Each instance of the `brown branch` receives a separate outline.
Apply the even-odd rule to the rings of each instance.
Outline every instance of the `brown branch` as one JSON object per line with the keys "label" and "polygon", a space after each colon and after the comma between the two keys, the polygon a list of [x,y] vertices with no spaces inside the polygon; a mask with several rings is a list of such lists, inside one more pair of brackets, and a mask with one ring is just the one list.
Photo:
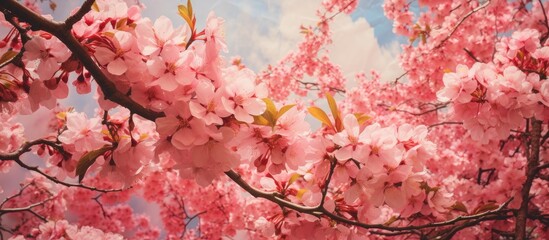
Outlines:
{"label": "brown branch", "polygon": [[26,142],[22,144],[18,150],[12,153],[2,154],[0,154],[0,160],[13,160],[17,159],[22,155],[25,153],[30,151],[32,146],[41,145],[47,145],[62,153],[65,152],[63,148],[55,143],[54,142],[43,139],[40,139],[29,142]]}
{"label": "brown branch", "polygon": [[476,62],[481,62],[472,52],[472,51],[466,48],[463,48],[463,49],[467,54],[470,57]]}
{"label": "brown branch", "polygon": [[239,174],[232,170],[225,172],[225,174],[241,187],[253,196],[257,198],[263,198],[287,208],[303,213],[319,217],[325,216],[338,222],[368,229],[380,229],[390,231],[406,231],[447,226],[463,221],[481,219],[482,222],[485,217],[496,215],[500,215],[503,211],[514,198],[511,198],[505,202],[496,209],[472,215],[460,216],[450,220],[422,225],[398,227],[392,227],[381,224],[368,224],[352,220],[335,214],[327,210],[321,205],[314,207],[310,207],[299,205],[284,199],[280,198],[276,192],[267,192],[257,189],[245,182]]}
{"label": "brown branch", "polygon": [[378,106],[386,107],[386,110],[400,112],[406,113],[415,116],[419,116],[424,115],[429,113],[438,111],[439,110],[447,107],[450,103],[451,102],[448,102],[436,105],[435,106],[435,107],[431,109],[423,111],[424,112],[412,112],[407,110],[399,109],[393,107],[383,103],[378,104]]}
{"label": "brown branch", "polygon": [[104,193],[111,192],[120,192],[126,190],[124,189],[101,189],[81,184],[76,184],[65,182],[60,180],[55,177],[49,175],[42,171],[36,166],[30,166],[26,164],[19,159],[17,158],[18,159],[13,159],[18,165],[26,169],[37,173],[43,176],[49,180],[58,184],[68,187],[76,187],[85,189]]}
{"label": "brown branch", "polygon": [[399,76],[396,78],[395,79],[393,82],[393,84],[397,84],[400,80],[401,79],[409,73],[409,70],[403,73]]}
{"label": "brown branch", "polygon": [[0,161],[13,161],[17,163],[21,167],[26,169],[37,173],[45,177],[51,181],[62,185],[68,187],[77,187],[104,193],[109,192],[120,192],[126,189],[100,189],[80,184],[76,184],[65,182],[60,180],[55,177],[51,176],[40,170],[38,166],[30,166],[20,160],[20,156],[30,151],[33,146],[40,145],[44,144],[52,147],[61,153],[65,153],[64,149],[60,146],[53,142],[43,139],[40,139],[29,142],[25,142],[16,152],[5,154],[0,154]]}
{"label": "brown branch", "polygon": [[266,192],[255,188],[247,183],[239,174],[232,170],[225,172],[225,174],[242,188],[253,196],[257,198],[263,198],[271,201],[280,205],[280,206],[295,210],[299,212],[307,213],[316,216],[321,216],[322,212],[318,211],[318,207],[307,207],[290,202],[280,197],[280,195],[276,192]]}
{"label": "brown branch", "polygon": [[533,118],[530,120],[531,126],[530,134],[531,138],[527,144],[528,148],[527,147],[526,152],[527,165],[525,171],[526,179],[523,185],[521,192],[522,201],[516,218],[515,227],[515,234],[516,240],[526,240],[526,227],[528,215],[528,207],[530,200],[530,190],[532,186],[533,181],[538,173],[540,157],[540,143],[542,126],[542,122]]}
{"label": "brown branch", "polygon": [[93,200],[98,204],[101,210],[102,214],[104,218],[110,218],[107,214],[102,203],[101,203],[99,199],[102,197],[103,193],[100,194],[93,198],[91,199]]}
{"label": "brown branch", "polygon": [[451,240],[455,234],[456,234],[460,231],[466,228],[475,226],[479,224],[480,222],[494,220],[502,220],[507,219],[513,217],[513,214],[508,214],[511,210],[504,212],[504,215],[493,215],[484,217],[463,223],[452,228],[441,231],[440,235],[434,237],[433,239],[442,239]]}
{"label": "brown branch", "polygon": [[[301,80],[297,80],[296,78],[296,81],[303,85],[307,90],[321,90],[319,84],[315,82],[306,82]],[[342,89],[334,87],[328,86],[328,88],[332,91],[343,94],[347,92],[346,91]]]}
{"label": "brown branch", "polygon": [[462,23],[472,15],[477,12],[483,9],[489,5],[490,1],[486,1],[485,3],[475,8],[464,16],[461,19],[454,27],[451,31],[449,35],[445,38],[436,46],[432,49],[436,49],[442,46],[445,42],[449,40],[457,30]]}
{"label": "brown branch", "polygon": [[83,65],[91,74],[104,94],[105,98],[122,106],[127,108],[146,119],[153,121],[157,118],[164,116],[164,113],[155,112],[142,106],[125,94],[117,90],[115,84],[105,75],[101,69],[92,58],[86,49],[72,34],[66,23],[61,23],[49,20],[28,9],[14,0],[4,0],[0,3],[0,7],[10,12],[31,25],[31,29],[44,31],[52,34],[65,44],[68,49],[80,60]]}
{"label": "brown branch", "polygon": [[47,219],[39,214],[32,210],[32,208],[43,205],[47,202],[53,200],[54,197],[52,197],[37,203],[31,204],[25,207],[16,208],[12,208],[0,209],[0,216],[1,216],[8,213],[23,212],[28,212],[34,215],[38,218],[45,222],[47,222]]}
{"label": "brown branch", "polygon": [[449,121],[444,121],[446,122],[441,122],[429,125],[427,128],[430,129],[434,127],[445,125],[460,125],[464,124],[461,122]]}
{"label": "brown branch", "polygon": [[66,29],[70,31],[72,27],[74,24],[82,19],[84,15],[91,11],[92,5],[94,4],[95,0],[86,0],[81,6],[77,12],[65,20],[65,25]]}
{"label": "brown branch", "polygon": [[[27,29],[26,29],[19,25],[19,24],[15,19],[10,13],[6,13],[5,16],[6,21],[10,23],[18,32],[20,36],[21,42],[24,45],[30,38],[27,34]],[[7,61],[1,64],[0,63],[0,68],[2,68],[12,63],[20,67],[23,67],[23,64],[21,60],[24,52],[24,48],[20,48],[22,49],[17,53],[17,55],[10,60]]]}
{"label": "brown branch", "polygon": [[542,11],[543,12],[544,20],[544,25],[547,30],[547,31],[540,40],[542,44],[543,45],[545,41],[546,41],[549,36],[549,22],[547,14],[545,9],[541,0],[538,0],[539,3]]}
{"label": "brown branch", "polygon": [[336,159],[332,157],[330,160],[330,169],[327,177],[324,183],[324,187],[322,190],[322,197],[319,206],[324,206],[325,201],[329,186],[330,183],[336,166],[337,166],[337,161]]}

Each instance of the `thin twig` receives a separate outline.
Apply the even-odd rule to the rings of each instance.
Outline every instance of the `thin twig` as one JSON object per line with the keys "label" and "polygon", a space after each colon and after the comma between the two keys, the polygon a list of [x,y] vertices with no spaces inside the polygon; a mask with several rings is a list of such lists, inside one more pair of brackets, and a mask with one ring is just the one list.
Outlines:
{"label": "thin twig", "polygon": [[481,62],[469,49],[465,48],[462,49],[467,53],[467,55],[470,57],[476,62]]}
{"label": "thin twig", "polygon": [[543,45],[545,41],[546,41],[549,36],[549,22],[547,14],[543,5],[543,2],[540,0],[537,1],[539,2],[542,12],[543,12],[544,20],[544,25],[547,30],[547,31],[540,40]]}
{"label": "thin twig", "polygon": [[477,12],[483,9],[489,5],[491,1],[486,1],[485,3],[475,8],[464,16],[461,19],[453,28],[446,38],[445,38],[435,47],[432,49],[436,49],[442,46],[445,42],[449,40],[457,30],[462,23],[472,15]]}
{"label": "thin twig", "polygon": [[0,209],[0,216],[1,216],[8,213],[23,212],[29,212],[34,215],[38,218],[45,222],[47,222],[47,219],[39,214],[32,210],[32,208],[39,206],[43,206],[45,203],[54,199],[54,197],[52,197],[37,203],[31,204],[25,207],[16,208],[12,208]]}
{"label": "thin twig", "polygon": [[430,129],[434,127],[440,126],[443,125],[462,125],[463,123],[463,122],[447,121],[443,122],[441,122],[429,125],[427,128]]}
{"label": "thin twig", "polygon": [[108,192],[120,192],[126,189],[100,189],[80,184],[76,184],[65,182],[60,180],[55,177],[49,175],[39,169],[38,166],[30,166],[20,160],[20,156],[27,152],[29,152],[33,146],[40,145],[46,145],[50,146],[58,151],[62,153],[65,152],[63,148],[55,143],[44,139],[40,139],[29,142],[25,142],[16,152],[5,154],[0,154],[0,161],[6,161],[10,160],[16,162],[19,166],[31,171],[38,173],[43,176],[52,181],[67,187],[77,187],[86,189],[105,193]]}

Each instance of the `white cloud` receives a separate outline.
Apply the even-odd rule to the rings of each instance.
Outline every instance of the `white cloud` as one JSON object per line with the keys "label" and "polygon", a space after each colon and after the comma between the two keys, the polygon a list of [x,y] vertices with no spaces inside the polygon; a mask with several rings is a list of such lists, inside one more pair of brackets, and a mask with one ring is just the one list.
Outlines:
{"label": "white cloud", "polygon": [[[300,25],[315,25],[318,19],[315,14],[320,2],[313,0],[305,0],[299,1],[285,0],[277,2],[278,18],[275,22],[255,20],[248,15],[237,15],[233,18],[227,19],[226,30],[227,41],[232,54],[238,54],[242,56],[245,63],[256,70],[264,69],[268,63],[274,64],[296,47],[297,43],[302,40],[302,35],[299,30]],[[353,20],[349,15],[339,14],[335,19],[331,27],[333,34],[333,44],[328,47],[332,61],[341,66],[343,72],[350,80],[358,72],[368,72],[373,69],[381,73],[382,79],[390,81],[402,73],[396,57],[399,51],[399,47],[396,41],[390,44],[386,44],[387,47],[380,47],[374,35],[374,29],[363,17]],[[220,15],[225,15],[224,9],[220,9]]]}

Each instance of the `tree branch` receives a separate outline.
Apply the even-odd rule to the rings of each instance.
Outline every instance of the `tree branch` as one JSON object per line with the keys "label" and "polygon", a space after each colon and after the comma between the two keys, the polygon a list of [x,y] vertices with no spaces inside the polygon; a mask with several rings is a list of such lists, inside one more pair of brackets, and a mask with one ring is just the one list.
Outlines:
{"label": "tree branch", "polygon": [[380,229],[390,231],[406,231],[423,229],[428,228],[432,228],[452,225],[461,221],[474,220],[487,221],[489,216],[499,216],[503,213],[509,212],[505,210],[508,205],[514,198],[511,198],[502,204],[496,209],[472,215],[460,216],[450,220],[422,225],[398,227],[392,227],[382,224],[367,224],[342,217],[327,210],[321,205],[314,207],[310,207],[299,205],[281,198],[274,192],[267,192],[257,189],[245,182],[239,174],[232,170],[225,172],[225,174],[241,187],[253,196],[257,198],[263,198],[269,200],[282,206],[299,212],[319,217],[325,216],[338,222],[368,229]]}
{"label": "tree branch", "polygon": [[81,6],[79,10],[73,15],[69,17],[65,20],[65,29],[69,30],[69,32],[74,24],[82,19],[84,15],[91,11],[91,8],[95,1],[96,0],[86,0]]}
{"label": "tree branch", "polygon": [[16,208],[12,208],[0,209],[0,216],[1,216],[8,213],[23,212],[28,212],[34,215],[40,219],[45,222],[47,222],[47,219],[43,216],[39,214],[32,210],[32,208],[44,205],[45,203],[54,199],[54,197],[52,197],[37,203],[31,204],[25,207]]}
{"label": "tree branch", "polygon": [[489,5],[490,4],[490,0],[488,0],[483,4],[475,8],[464,16],[461,19],[454,27],[446,38],[445,38],[435,47],[432,49],[436,49],[442,46],[445,42],[449,40],[457,30],[462,23],[472,15],[477,12],[483,9]]}
{"label": "tree branch", "polygon": [[[31,29],[45,31],[52,34],[65,44],[68,49],[80,60],[83,65],[91,74],[104,94],[105,98],[122,106],[127,108],[146,119],[153,121],[157,118],[164,116],[164,113],[155,112],[142,106],[125,94],[117,90],[115,84],[105,75],[101,69],[92,58],[84,46],[75,38],[67,27],[66,23],[60,23],[48,20],[23,6],[15,0],[4,0],[0,3],[0,7],[12,13],[31,25]],[[83,13],[86,9],[82,8]],[[77,19],[77,14],[74,19]]]}
{"label": "tree branch", "polygon": [[431,128],[443,125],[461,125],[464,123],[462,122],[446,121],[445,122],[441,122],[429,125],[428,128],[428,129],[432,129]]}
{"label": "tree branch", "polygon": [[120,192],[126,189],[112,189],[108,190],[104,189],[100,189],[80,184],[76,184],[65,182],[60,180],[55,177],[49,175],[39,169],[38,166],[30,166],[20,160],[20,156],[27,152],[29,152],[33,146],[38,145],[44,144],[52,147],[61,153],[65,153],[64,149],[60,146],[53,142],[43,139],[40,139],[29,142],[25,142],[16,152],[5,154],[0,154],[0,161],[12,161],[16,162],[19,166],[31,171],[35,172],[45,177],[51,181],[62,185],[68,187],[77,187],[99,192],[105,193],[110,192]]}
{"label": "tree branch", "polygon": [[540,40],[541,40],[541,44],[543,45],[545,41],[546,41],[549,36],[549,22],[547,14],[545,9],[541,0],[538,0],[541,9],[543,13],[544,19],[544,25],[547,30],[547,31],[542,37]]}
{"label": "tree branch", "polygon": [[516,218],[515,229],[515,234],[516,240],[526,240],[526,226],[528,215],[528,207],[530,200],[529,192],[532,186],[533,181],[539,171],[538,169],[540,157],[540,143],[542,126],[542,122],[533,118],[532,118],[530,122],[531,123],[530,138],[527,144],[531,148],[527,148],[526,151],[527,165],[525,171],[526,179],[521,192],[522,201]]}

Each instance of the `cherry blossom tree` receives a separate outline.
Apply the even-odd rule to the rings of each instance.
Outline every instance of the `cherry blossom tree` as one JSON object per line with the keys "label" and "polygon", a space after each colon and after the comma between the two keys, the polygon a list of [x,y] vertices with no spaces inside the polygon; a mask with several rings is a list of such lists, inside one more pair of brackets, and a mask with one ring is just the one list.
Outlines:
{"label": "cherry blossom tree", "polygon": [[[404,74],[393,81],[383,82],[375,70],[348,79],[338,65],[332,62],[327,47],[332,44],[331,25],[338,15],[353,13],[359,0],[323,0],[317,12],[317,25],[301,27],[302,41],[278,62],[255,74],[238,59],[228,60],[223,55],[227,50],[222,19],[214,14],[195,16],[190,0],[176,8],[182,20],[176,23],[163,16],[153,20],[141,16],[142,6],[131,1],[86,0],[61,23],[40,12],[35,1],[3,0],[0,4],[0,25],[4,34],[0,46],[0,173],[22,169],[28,172],[18,189],[0,202],[0,238],[21,239],[177,239],[385,239],[549,239],[549,149],[549,83],[547,79],[549,67],[549,2],[538,0],[423,0],[417,1],[387,0],[382,4],[386,15],[393,22],[394,32],[409,39],[399,58]],[[40,138],[30,140],[18,119],[23,115],[33,115],[40,109],[47,109],[47,132]],[[94,92],[98,109],[91,116],[59,103],[72,91],[79,95]],[[162,229],[158,229],[148,216],[137,213],[132,198],[141,198],[158,208]],[[305,119],[308,114],[323,125],[315,129]],[[197,17],[206,20],[204,29],[196,28]],[[305,96],[316,95],[312,102]]]}

